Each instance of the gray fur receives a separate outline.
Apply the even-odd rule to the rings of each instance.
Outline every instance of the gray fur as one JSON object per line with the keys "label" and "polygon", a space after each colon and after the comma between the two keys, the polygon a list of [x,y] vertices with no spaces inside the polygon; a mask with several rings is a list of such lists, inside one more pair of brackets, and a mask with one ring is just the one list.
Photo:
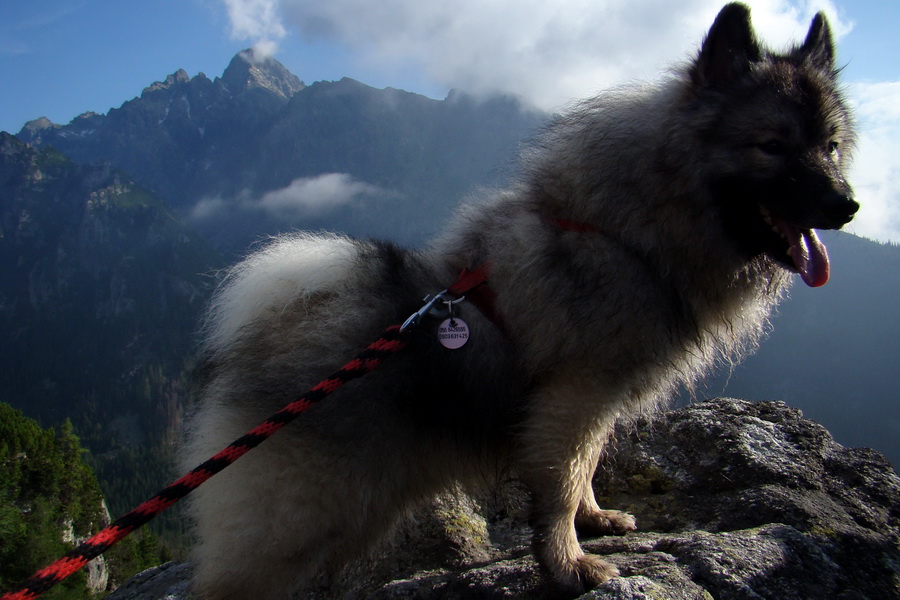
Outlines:
{"label": "gray fur", "polygon": [[[552,124],[524,158],[520,182],[506,190],[486,192],[463,207],[444,234],[420,252],[335,236],[300,234],[278,238],[232,271],[213,302],[207,327],[205,381],[199,410],[192,420],[182,460],[189,468],[204,460],[346,362],[389,324],[402,322],[426,295],[448,287],[462,268],[488,263],[502,329],[469,304],[459,308],[473,335],[463,350],[445,350],[434,339],[435,322],[427,320],[412,333],[410,348],[362,380],[349,384],[195,492],[191,507],[197,526],[195,590],[208,599],[283,598],[321,572],[337,569],[382,540],[405,512],[460,480],[464,483],[508,467],[531,489],[535,554],[548,573],[566,592],[582,592],[617,574],[615,567],[581,551],[575,534],[623,534],[636,526],[628,514],[598,508],[589,482],[614,421],[657,407],[680,386],[690,386],[716,362],[736,360],[756,344],[795,267],[784,255],[787,246],[760,214],[760,205],[791,231],[842,227],[857,209],[843,176],[853,139],[850,118],[837,90],[830,35],[824,17],[817,17],[804,44],[784,55],[771,54],[755,41],[746,7],[732,3],[722,10],[697,59],[663,83],[618,89],[581,104]],[[551,221],[553,217],[592,225],[596,232],[572,232]]]}

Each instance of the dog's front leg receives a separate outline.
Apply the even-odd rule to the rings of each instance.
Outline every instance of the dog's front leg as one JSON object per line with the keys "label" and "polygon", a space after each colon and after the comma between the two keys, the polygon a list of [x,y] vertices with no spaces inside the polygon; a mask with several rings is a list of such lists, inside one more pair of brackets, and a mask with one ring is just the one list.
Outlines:
{"label": "dog's front leg", "polygon": [[[584,553],[577,540],[575,521],[585,497],[604,435],[614,418],[613,414],[598,414],[597,406],[586,404],[583,386],[565,384],[557,386],[547,386],[534,397],[530,412],[520,439],[520,465],[522,478],[532,495],[533,546],[538,561],[567,592],[580,594],[618,575],[617,567],[595,556]],[[591,493],[591,505],[597,507]]]}
{"label": "dog's front leg", "polygon": [[593,478],[605,441],[609,437],[604,437],[592,447],[592,457],[586,466],[587,470],[582,491],[581,497],[575,518],[575,528],[579,535],[589,537],[611,535],[623,535],[628,532],[636,529],[636,519],[630,514],[616,510],[607,510],[601,509],[596,500],[592,483]]}

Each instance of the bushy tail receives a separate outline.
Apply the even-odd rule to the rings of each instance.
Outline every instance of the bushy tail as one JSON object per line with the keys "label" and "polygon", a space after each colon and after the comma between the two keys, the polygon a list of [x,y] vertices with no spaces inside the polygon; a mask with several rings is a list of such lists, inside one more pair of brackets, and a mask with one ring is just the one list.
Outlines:
{"label": "bushy tail", "polygon": [[274,238],[269,244],[229,270],[212,299],[204,326],[206,349],[213,353],[228,346],[237,338],[244,327],[268,316],[278,314],[295,298],[331,288],[349,271],[358,250],[349,238],[337,235],[297,233]]}

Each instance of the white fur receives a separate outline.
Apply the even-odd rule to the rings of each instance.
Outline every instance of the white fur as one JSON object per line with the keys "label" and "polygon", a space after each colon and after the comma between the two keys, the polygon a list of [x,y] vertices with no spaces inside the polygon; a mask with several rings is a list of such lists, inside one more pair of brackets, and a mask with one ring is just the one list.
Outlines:
{"label": "white fur", "polygon": [[228,347],[243,328],[257,320],[276,315],[300,295],[307,295],[314,291],[328,289],[345,277],[356,252],[352,243],[345,237],[329,234],[294,233],[280,237],[236,266],[226,277],[210,308],[207,324],[207,344],[210,349],[220,349]]}

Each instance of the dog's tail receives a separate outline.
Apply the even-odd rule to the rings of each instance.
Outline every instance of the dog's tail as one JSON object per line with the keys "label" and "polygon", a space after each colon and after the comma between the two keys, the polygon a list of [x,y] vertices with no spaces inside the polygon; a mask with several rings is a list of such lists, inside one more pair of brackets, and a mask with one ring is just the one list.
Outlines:
{"label": "dog's tail", "polygon": [[334,287],[349,271],[359,250],[349,238],[331,234],[296,233],[277,237],[228,271],[212,299],[203,330],[206,351],[214,353],[230,346],[248,325],[280,314],[293,300]]}

